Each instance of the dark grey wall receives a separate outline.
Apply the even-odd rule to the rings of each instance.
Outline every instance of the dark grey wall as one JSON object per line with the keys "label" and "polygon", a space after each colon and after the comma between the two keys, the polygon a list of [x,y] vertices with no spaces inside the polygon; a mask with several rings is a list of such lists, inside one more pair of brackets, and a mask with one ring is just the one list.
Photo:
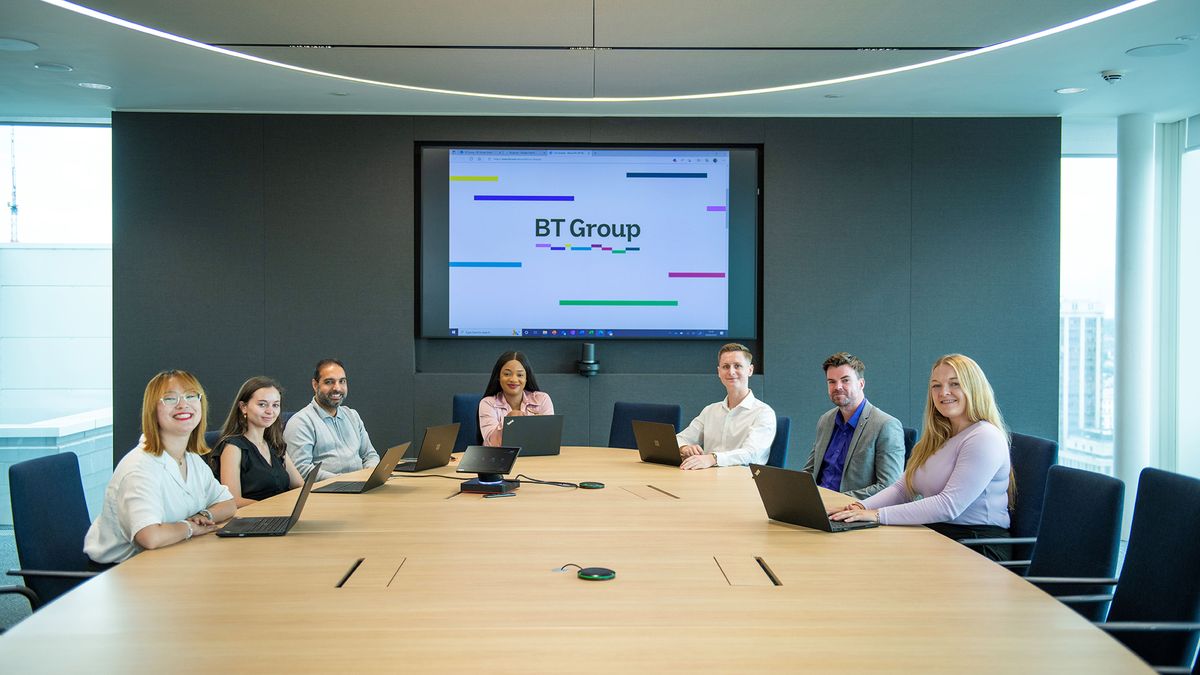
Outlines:
{"label": "dark grey wall", "polygon": [[755,392],[793,422],[790,465],[801,465],[810,449],[815,418],[829,406],[819,365],[830,352],[846,349],[866,360],[869,399],[911,426],[919,426],[929,365],[940,354],[957,350],[975,357],[990,376],[1007,419],[1016,430],[1053,437],[1057,426],[1059,218],[1059,124],[1057,119],[693,119],[308,116],[115,113],[114,130],[114,453],[119,458],[136,442],[141,392],[152,373],[171,367],[192,370],[208,388],[211,428],[219,426],[242,379],[268,373],[283,381],[288,410],[308,403],[312,364],[325,355],[345,360],[352,387],[347,403],[361,412],[379,449],[410,438],[427,424],[449,422],[451,393],[482,390],[496,354],[511,347],[525,350],[566,421],[565,442],[605,445],[615,400],[676,401],[689,417],[723,394],[715,374],[715,343],[654,341],[599,343],[602,374],[589,380],[572,374],[579,343],[500,340],[457,342],[415,339],[415,141],[753,143],[764,148],[763,317]]}

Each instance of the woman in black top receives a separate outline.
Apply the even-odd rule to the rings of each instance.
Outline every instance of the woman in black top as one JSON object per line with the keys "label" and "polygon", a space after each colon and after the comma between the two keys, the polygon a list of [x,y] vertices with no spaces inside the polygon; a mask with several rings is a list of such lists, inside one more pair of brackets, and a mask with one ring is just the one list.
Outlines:
{"label": "woman in black top", "polygon": [[286,451],[281,420],[281,389],[277,382],[265,376],[257,376],[249,379],[242,385],[226,420],[212,459],[214,470],[220,482],[227,486],[234,497],[238,508],[302,485],[303,480]]}

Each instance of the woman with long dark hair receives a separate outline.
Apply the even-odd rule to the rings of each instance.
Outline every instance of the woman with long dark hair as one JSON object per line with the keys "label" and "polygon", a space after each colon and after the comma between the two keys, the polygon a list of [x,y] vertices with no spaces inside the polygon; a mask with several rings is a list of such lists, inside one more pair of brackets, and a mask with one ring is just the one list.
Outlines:
{"label": "woman with long dark hair", "polygon": [[302,485],[303,481],[291,458],[286,453],[281,416],[281,388],[275,380],[264,376],[257,376],[249,379],[241,386],[226,419],[211,463],[220,481],[230,490],[239,508]]}
{"label": "woman with long dark hair", "polygon": [[500,355],[496,362],[478,409],[479,427],[485,446],[501,446],[504,417],[532,415],[554,415],[554,409],[550,396],[539,389],[536,378],[526,356],[518,351],[509,351]]}

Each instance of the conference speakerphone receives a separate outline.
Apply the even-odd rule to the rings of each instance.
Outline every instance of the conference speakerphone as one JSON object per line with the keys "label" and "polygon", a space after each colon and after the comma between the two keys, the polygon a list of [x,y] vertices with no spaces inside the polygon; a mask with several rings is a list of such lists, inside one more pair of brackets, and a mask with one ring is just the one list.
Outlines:
{"label": "conference speakerphone", "polygon": [[510,473],[521,449],[517,447],[492,447],[473,445],[467,447],[455,470],[459,473],[477,473],[478,477],[462,482],[460,492],[487,495],[511,492],[520,486],[520,481],[503,479],[504,475]]}

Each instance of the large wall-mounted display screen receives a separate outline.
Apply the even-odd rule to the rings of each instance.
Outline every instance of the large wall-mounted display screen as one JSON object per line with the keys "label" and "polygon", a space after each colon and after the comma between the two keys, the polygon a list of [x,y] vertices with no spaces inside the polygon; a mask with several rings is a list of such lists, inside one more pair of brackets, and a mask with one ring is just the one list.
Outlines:
{"label": "large wall-mounted display screen", "polygon": [[427,144],[419,146],[420,330],[421,337],[634,338],[690,339],[757,339],[759,206],[760,202],[759,150],[751,147],[496,146]]}

